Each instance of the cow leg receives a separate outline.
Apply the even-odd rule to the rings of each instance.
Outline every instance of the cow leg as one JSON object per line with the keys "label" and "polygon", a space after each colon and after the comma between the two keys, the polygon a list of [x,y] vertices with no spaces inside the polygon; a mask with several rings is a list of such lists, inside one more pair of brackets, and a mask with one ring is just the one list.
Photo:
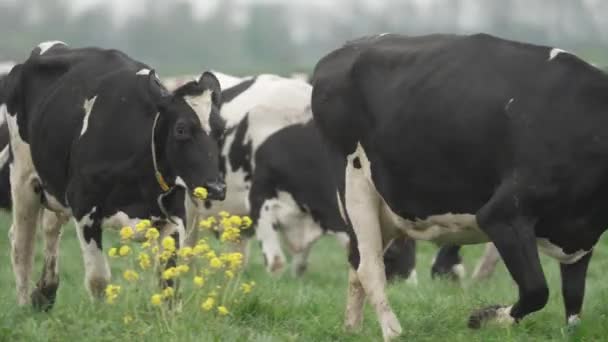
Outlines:
{"label": "cow leg", "polygon": [[63,215],[54,213],[48,210],[41,211],[41,219],[45,245],[44,250],[44,262],[41,277],[38,282],[36,287],[31,295],[32,304],[37,308],[45,311],[51,309],[54,304],[59,283],[58,264],[59,260],[59,248],[62,226],[67,222],[68,218]]}
{"label": "cow leg", "polygon": [[102,299],[104,295],[104,291],[111,278],[110,269],[102,248],[102,236],[101,219],[97,207],[93,207],[89,212],[76,221],[76,228],[78,237],[83,255],[85,270],[85,286],[93,298],[98,299]]}
{"label": "cow leg", "polygon": [[360,258],[357,271],[358,278],[370,302],[374,308],[382,330],[383,338],[387,341],[400,335],[402,331],[400,324],[389,304],[385,291],[386,283],[385,267],[383,259],[384,241],[390,241],[390,237],[383,235],[380,222],[381,199],[373,186],[366,178],[360,167],[350,168],[350,164],[359,164],[350,162],[346,170],[345,189],[345,199],[346,209],[358,242],[358,249]]}
{"label": "cow leg", "polygon": [[264,205],[262,209],[257,223],[256,232],[256,237],[259,242],[260,243],[267,271],[275,274],[280,273],[286,263],[286,259],[281,246],[280,236],[279,235],[276,228],[278,225],[273,210],[268,205]]}
{"label": "cow leg", "polygon": [[534,228],[535,220],[525,217],[519,213],[520,204],[518,200],[521,196],[502,187],[487,204],[477,213],[477,220],[480,226],[495,244],[504,261],[506,266],[519,288],[519,299],[513,306],[493,306],[474,312],[471,316],[468,324],[470,328],[478,328],[486,321],[494,320],[503,323],[511,324],[520,320],[525,316],[544,307],[548,299],[549,292],[540,261],[538,253]]}
{"label": "cow leg", "polygon": [[562,294],[565,307],[566,321],[569,326],[573,326],[579,323],[581,310],[585,291],[586,275],[589,263],[592,256],[592,251],[591,251],[575,263],[571,264],[560,264],[562,284]]}
{"label": "cow leg", "polygon": [[294,276],[298,277],[303,275],[307,268],[308,259],[309,253],[312,247],[312,243],[303,248],[303,249],[293,254],[292,259],[292,264],[293,268]]}
{"label": "cow leg", "polygon": [[11,191],[13,207],[12,209],[13,219],[11,227],[9,231],[9,239],[11,242],[11,258],[13,270],[15,277],[17,299],[18,305],[25,305],[29,303],[30,297],[29,291],[33,264],[33,260],[35,244],[35,235],[39,213],[41,209],[40,194],[41,189],[37,180],[32,173],[23,171],[19,164],[15,163],[10,170]]}
{"label": "cow leg", "polygon": [[484,253],[478,262],[473,273],[472,278],[477,281],[484,280],[490,278],[494,271],[497,265],[500,260],[500,256],[497,249],[493,243],[487,243],[485,247]]}
{"label": "cow leg", "polygon": [[358,330],[361,326],[363,315],[363,309],[365,302],[365,292],[357,274],[357,271],[351,266],[349,269],[348,281],[347,298],[344,327],[348,331],[353,331]]}
{"label": "cow leg", "polygon": [[463,280],[466,272],[463,264],[462,263],[462,259],[459,253],[461,247],[457,245],[448,245],[440,248],[436,256],[431,269],[431,278],[439,277],[446,278],[450,280],[457,281]]}

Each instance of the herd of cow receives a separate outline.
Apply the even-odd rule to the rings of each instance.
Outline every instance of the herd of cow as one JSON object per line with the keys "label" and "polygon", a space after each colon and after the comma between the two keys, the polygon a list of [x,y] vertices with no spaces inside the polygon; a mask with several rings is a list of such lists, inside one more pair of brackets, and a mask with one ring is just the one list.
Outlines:
{"label": "herd of cow", "polygon": [[[319,60],[309,82],[270,75],[240,78],[209,71],[189,80],[159,79],[152,68],[116,50],[71,48],[59,41],[41,43],[24,62],[16,65],[0,81],[1,122],[0,131],[0,206],[12,210],[13,220],[9,234],[18,304],[50,309],[59,284],[58,251],[62,225],[73,217],[84,258],[86,287],[95,298],[102,295],[111,275],[102,247],[102,229],[132,226],[141,219],[151,218],[164,236],[174,236],[181,246],[196,241],[196,221],[221,210],[252,217],[268,272],[280,272],[286,264],[282,241],[290,253],[295,275],[304,273],[312,244],[327,232],[336,236],[347,252],[350,265],[345,326],[354,330],[360,325],[366,297],[375,310],[385,341],[398,336],[402,330],[385,294],[386,278],[401,277],[416,283],[414,240],[430,240],[441,246],[431,272],[459,279],[464,275],[459,252],[460,245],[489,242],[474,277],[488,277],[500,256],[519,288],[519,299],[512,305],[495,305],[472,312],[468,325],[474,329],[492,320],[511,325],[547,304],[548,288],[538,256],[539,249],[560,262],[566,322],[576,324],[581,313],[587,268],[593,248],[608,223],[608,117],[608,75],[570,53],[558,49],[504,40],[488,35],[433,35],[412,37],[386,33],[351,41]],[[40,226],[45,237],[43,270],[34,290],[30,292],[36,227]],[[193,194],[197,187],[205,187],[210,195],[204,201]]]}

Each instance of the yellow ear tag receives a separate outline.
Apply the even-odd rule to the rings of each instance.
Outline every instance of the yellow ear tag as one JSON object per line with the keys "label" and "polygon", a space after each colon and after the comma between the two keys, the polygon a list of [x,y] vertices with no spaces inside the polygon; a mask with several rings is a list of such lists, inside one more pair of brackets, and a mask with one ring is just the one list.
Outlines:
{"label": "yellow ear tag", "polygon": [[155,174],[156,176],[157,181],[161,189],[165,192],[169,190],[170,188],[164,179],[161,173],[157,171]]}

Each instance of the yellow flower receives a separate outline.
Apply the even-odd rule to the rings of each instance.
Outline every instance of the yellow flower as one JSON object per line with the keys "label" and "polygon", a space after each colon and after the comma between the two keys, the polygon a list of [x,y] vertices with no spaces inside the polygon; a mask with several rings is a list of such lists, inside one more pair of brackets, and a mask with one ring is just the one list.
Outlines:
{"label": "yellow flower", "polygon": [[200,228],[209,229],[213,226],[213,223],[208,219],[204,219],[206,220],[202,220],[199,222],[199,226]]}
{"label": "yellow flower", "polygon": [[243,216],[243,229],[247,229],[247,228],[251,227],[252,223],[253,223],[251,218],[248,216]]}
{"label": "yellow flower", "polygon": [[235,276],[234,275],[233,271],[229,270],[226,270],[225,273],[226,277],[230,279],[231,279]]}
{"label": "yellow flower", "polygon": [[105,293],[106,301],[109,304],[113,304],[117,298],[120,292],[121,288],[120,286],[116,285],[109,284],[105,289]]}
{"label": "yellow flower", "polygon": [[224,306],[219,306],[217,309],[219,314],[222,315],[228,315],[229,313],[228,309]]}
{"label": "yellow flower", "polygon": [[151,245],[152,244],[148,241],[147,241],[143,243],[142,244],[142,248],[145,249],[149,248]]}
{"label": "yellow flower", "polygon": [[114,247],[109,249],[108,254],[111,257],[116,257],[118,252],[118,249]]}
{"label": "yellow flower", "polygon": [[221,260],[227,263],[229,263],[229,267],[233,270],[237,269],[242,265],[243,261],[243,256],[242,254],[238,252],[233,252],[235,253],[223,253],[220,257]]}
{"label": "yellow flower", "polygon": [[220,223],[221,223],[223,229],[227,229],[232,228],[232,223],[228,217],[223,217],[225,218],[222,218]]}
{"label": "yellow flower", "polygon": [[220,239],[223,242],[229,241],[230,242],[235,242],[239,240],[240,236],[240,230],[237,228],[231,227],[227,227],[222,233]]}
{"label": "yellow flower", "polygon": [[162,295],[163,298],[169,298],[174,296],[175,292],[173,288],[174,287],[168,287],[163,290]]}
{"label": "yellow flower", "polygon": [[142,232],[148,228],[151,227],[151,221],[147,219],[144,219],[137,223],[135,227],[137,232]]}
{"label": "yellow flower", "polygon": [[170,267],[165,270],[162,275],[162,278],[166,280],[174,278],[178,276],[178,272],[176,268],[174,267]]}
{"label": "yellow flower", "polygon": [[132,228],[128,226],[124,226],[120,231],[120,235],[122,240],[127,241],[133,237],[134,233]]}
{"label": "yellow flower", "polygon": [[176,269],[178,273],[178,275],[182,274],[187,273],[190,269],[188,265],[182,264],[183,265],[178,265]]}
{"label": "yellow flower", "polygon": [[140,252],[138,259],[140,267],[145,270],[151,266],[151,263],[150,258],[148,254],[143,252]]}
{"label": "yellow flower", "polygon": [[194,283],[198,288],[203,287],[204,283],[204,278],[201,276],[195,276],[194,279]]}
{"label": "yellow flower", "polygon": [[227,211],[223,211],[223,210],[219,212],[219,216],[222,217],[229,217],[230,215]]}
{"label": "yellow flower", "polygon": [[127,281],[132,282],[136,281],[140,278],[139,277],[138,273],[133,270],[128,269],[124,271],[123,276]]}
{"label": "yellow flower", "polygon": [[125,315],[123,318],[123,321],[125,325],[126,325],[130,324],[133,320],[133,317],[129,315]]}
{"label": "yellow flower", "polygon": [[119,255],[122,256],[126,256],[131,253],[131,248],[129,246],[125,245],[124,245],[120,247],[119,251]]}
{"label": "yellow flower", "polygon": [[201,304],[201,308],[206,311],[210,311],[214,306],[215,302],[214,298],[210,297],[209,297]]}
{"label": "yellow flower", "polygon": [[149,228],[146,232],[145,237],[148,241],[156,240],[159,238],[160,234],[158,230],[156,228],[152,227],[153,228]]}
{"label": "yellow flower", "polygon": [[152,305],[156,306],[160,306],[162,303],[162,296],[159,294],[152,295],[150,302],[151,300]]}
{"label": "yellow flower", "polygon": [[241,289],[244,294],[250,293],[252,289],[252,285],[246,283],[242,283],[244,284],[241,284]]}
{"label": "yellow flower", "polygon": [[216,290],[214,290],[210,292],[208,296],[211,297],[217,297],[218,294]]}
{"label": "yellow flower", "polygon": [[159,247],[158,246],[154,246],[153,248],[152,246],[151,252],[154,254],[158,254],[159,250]]}
{"label": "yellow flower", "polygon": [[193,249],[193,255],[200,255],[204,253],[209,250],[209,246],[205,243],[204,244],[198,243]]}
{"label": "yellow flower", "polygon": [[207,189],[203,187],[196,187],[193,192],[194,197],[199,198],[197,199],[203,200],[207,199],[208,193]]}
{"label": "yellow flower", "polygon": [[172,252],[170,251],[166,251],[166,250],[162,252],[160,256],[161,261],[166,261],[172,256]]}
{"label": "yellow flower", "polygon": [[219,258],[215,257],[210,260],[210,266],[213,268],[221,268],[223,265],[222,261]]}
{"label": "yellow flower", "polygon": [[175,240],[170,236],[166,236],[162,241],[162,245],[165,251],[174,252],[176,248],[175,245]]}
{"label": "yellow flower", "polygon": [[230,217],[230,222],[235,226],[241,226],[241,225],[243,222],[242,218],[238,216],[234,215]]}
{"label": "yellow flower", "polygon": [[183,258],[188,258],[193,256],[194,254],[193,248],[187,246],[178,250],[178,255]]}
{"label": "yellow flower", "polygon": [[205,257],[209,259],[217,258],[216,257],[216,253],[212,250],[210,250],[210,251],[206,253]]}

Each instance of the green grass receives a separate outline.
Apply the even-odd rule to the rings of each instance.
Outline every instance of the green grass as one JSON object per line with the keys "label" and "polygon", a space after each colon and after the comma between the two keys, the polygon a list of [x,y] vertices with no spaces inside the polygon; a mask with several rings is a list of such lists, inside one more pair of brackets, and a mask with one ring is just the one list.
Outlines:
{"label": "green grass", "polygon": [[[0,239],[0,256],[3,260],[0,273],[0,341],[114,341],[118,340],[151,341],[376,341],[381,339],[380,329],[371,308],[367,305],[362,330],[357,333],[345,333],[342,328],[347,272],[345,253],[331,236],[323,239],[313,249],[308,271],[302,279],[293,279],[288,272],[281,277],[271,277],[264,272],[259,249],[252,249],[252,260],[244,276],[257,282],[256,288],[239,307],[233,307],[231,317],[213,317],[202,319],[199,315],[186,312],[173,325],[158,324],[153,307],[134,313],[137,322],[128,326],[122,323],[123,314],[114,306],[90,301],[83,285],[83,266],[80,252],[73,227],[67,227],[63,237],[60,258],[61,282],[56,305],[50,313],[42,313],[16,306],[13,278],[6,235],[9,219],[2,215],[0,222],[3,232]],[[402,340],[406,341],[603,341],[608,335],[608,294],[605,273],[608,268],[608,255],[605,246],[601,246],[596,252],[589,271],[583,321],[575,331],[568,331],[564,326],[563,310],[559,281],[559,267],[551,260],[543,258],[551,291],[549,303],[545,309],[530,316],[518,325],[510,328],[490,327],[477,331],[468,330],[465,325],[470,311],[481,306],[498,303],[511,303],[516,295],[516,289],[502,264],[492,279],[481,284],[466,283],[463,288],[447,282],[431,281],[429,275],[430,263],[436,247],[420,242],[418,254],[419,285],[415,287],[402,283],[392,284],[389,289],[389,297],[404,330]],[[465,256],[468,273],[482,250],[480,246],[466,248]],[[34,280],[39,276],[41,255],[37,252]],[[105,238],[116,241],[116,234],[108,233]],[[120,274],[120,270],[113,266],[113,275]],[[602,245],[608,244],[608,240],[604,239]]]}

